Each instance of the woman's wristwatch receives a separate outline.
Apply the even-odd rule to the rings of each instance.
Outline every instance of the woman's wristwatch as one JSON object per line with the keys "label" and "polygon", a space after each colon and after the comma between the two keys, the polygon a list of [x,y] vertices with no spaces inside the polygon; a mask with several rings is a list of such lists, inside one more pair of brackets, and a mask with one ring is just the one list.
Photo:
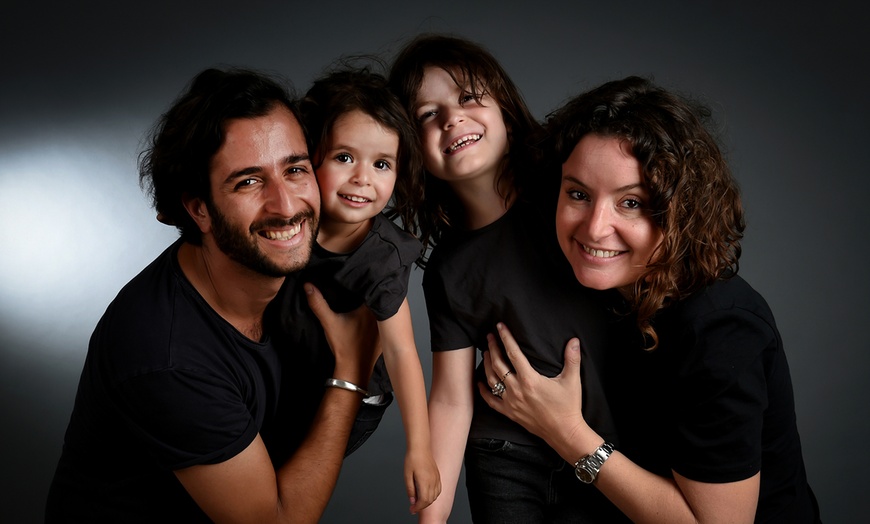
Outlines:
{"label": "woman's wristwatch", "polygon": [[579,459],[574,465],[575,469],[575,474],[580,481],[589,484],[593,483],[597,477],[601,467],[615,449],[612,444],[605,442],[592,453]]}

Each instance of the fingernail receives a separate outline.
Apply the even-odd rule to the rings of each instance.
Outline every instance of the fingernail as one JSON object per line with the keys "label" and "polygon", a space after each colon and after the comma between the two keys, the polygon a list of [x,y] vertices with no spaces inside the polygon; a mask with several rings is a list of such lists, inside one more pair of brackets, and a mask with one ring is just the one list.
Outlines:
{"label": "fingernail", "polygon": [[310,284],[306,283],[303,287],[306,294],[310,295],[313,294],[313,286]]}

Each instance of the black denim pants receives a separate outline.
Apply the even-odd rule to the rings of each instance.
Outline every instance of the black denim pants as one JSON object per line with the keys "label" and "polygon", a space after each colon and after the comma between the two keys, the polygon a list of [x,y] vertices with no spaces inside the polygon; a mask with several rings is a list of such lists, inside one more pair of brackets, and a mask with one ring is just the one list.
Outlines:
{"label": "black denim pants", "polygon": [[524,445],[496,439],[469,439],[465,455],[466,482],[473,523],[520,523],[524,524],[545,523],[626,523],[630,521],[592,485],[584,484],[575,477],[573,465],[564,460],[553,450],[547,446]]}

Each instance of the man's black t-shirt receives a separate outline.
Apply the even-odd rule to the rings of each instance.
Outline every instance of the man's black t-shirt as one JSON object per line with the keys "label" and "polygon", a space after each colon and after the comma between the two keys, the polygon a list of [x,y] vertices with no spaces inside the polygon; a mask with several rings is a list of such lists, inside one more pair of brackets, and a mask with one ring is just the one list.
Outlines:
{"label": "man's black t-shirt", "polygon": [[[261,433],[269,451],[285,456],[289,420],[276,425],[283,358],[267,337],[263,342],[251,341],[223,319],[205,301],[183,275],[177,262],[178,240],[121,290],[107,309],[92,335],[61,457],[48,497],[46,522],[193,522],[207,519],[175,477],[172,471],[195,465],[220,463],[240,453]],[[282,434],[275,442],[270,436]]]}

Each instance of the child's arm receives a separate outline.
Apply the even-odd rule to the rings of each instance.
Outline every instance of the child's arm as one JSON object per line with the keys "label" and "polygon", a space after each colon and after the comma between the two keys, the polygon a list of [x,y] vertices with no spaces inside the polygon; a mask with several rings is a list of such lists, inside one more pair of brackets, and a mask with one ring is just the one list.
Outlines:
{"label": "child's arm", "polygon": [[433,371],[429,407],[429,417],[431,428],[432,449],[442,477],[442,484],[445,488],[437,500],[421,513],[420,523],[446,523],[452,509],[471,422],[473,410],[475,350],[472,346],[463,349],[433,352]]}
{"label": "child's arm", "polygon": [[425,384],[421,366],[414,339],[410,309],[406,298],[397,313],[390,318],[378,323],[381,344],[387,369],[396,394],[405,430],[407,446],[404,471],[405,482],[411,505],[410,510],[413,514],[430,505],[438,496],[441,490],[440,474],[432,454]]}

